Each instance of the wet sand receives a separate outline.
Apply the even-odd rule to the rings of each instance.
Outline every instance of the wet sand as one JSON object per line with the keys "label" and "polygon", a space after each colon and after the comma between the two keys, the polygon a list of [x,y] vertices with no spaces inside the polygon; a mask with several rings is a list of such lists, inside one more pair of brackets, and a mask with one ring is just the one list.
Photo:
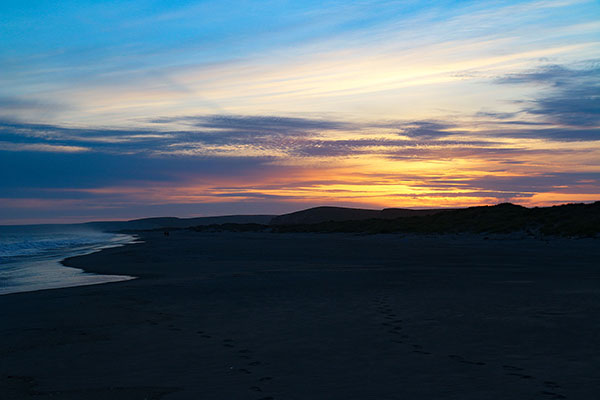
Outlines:
{"label": "wet sand", "polygon": [[443,236],[235,233],[197,233],[178,230],[166,238],[160,234],[144,234],[144,242],[67,260],[67,264],[96,273],[135,275],[141,279],[107,284],[0,296],[0,399],[326,399],[594,399],[600,391],[600,317],[600,240],[489,238],[473,236]]}

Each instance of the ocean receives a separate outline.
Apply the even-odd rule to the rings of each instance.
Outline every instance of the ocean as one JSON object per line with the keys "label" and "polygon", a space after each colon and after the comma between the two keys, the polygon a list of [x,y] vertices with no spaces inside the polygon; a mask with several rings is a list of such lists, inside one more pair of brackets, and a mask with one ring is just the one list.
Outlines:
{"label": "ocean", "polygon": [[97,284],[135,279],[131,276],[111,275],[103,275],[87,273],[79,269],[64,266],[59,262],[68,257],[92,253],[103,248],[118,246],[133,242],[137,239],[131,235],[102,232],[93,229],[85,225],[75,224],[73,225],[44,225],[0,226],[0,295],[14,293],[56,288]]}

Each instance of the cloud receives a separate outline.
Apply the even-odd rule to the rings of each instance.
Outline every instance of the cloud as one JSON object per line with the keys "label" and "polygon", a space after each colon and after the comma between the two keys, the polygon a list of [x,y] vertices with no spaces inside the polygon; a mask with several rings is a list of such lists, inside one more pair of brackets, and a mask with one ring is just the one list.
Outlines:
{"label": "cloud", "polygon": [[[598,29],[590,25],[580,34],[587,39],[575,44],[563,39],[572,30],[581,29],[582,18],[576,18],[568,12],[571,8],[566,2],[511,4],[485,2],[434,6],[398,2],[367,2],[353,5],[299,4],[299,8],[272,4],[281,14],[248,12],[232,11],[218,2],[206,2],[200,9],[212,3],[209,13],[187,14],[182,11],[174,14],[182,17],[153,20],[156,14],[125,17],[127,9],[111,14],[115,21],[102,20],[110,28],[97,35],[75,35],[74,41],[65,41],[65,36],[73,35],[73,29],[61,33],[61,29],[80,19],[60,15],[70,23],[53,26],[43,21],[40,32],[20,32],[19,23],[11,27],[20,33],[12,35],[14,47],[25,54],[1,66],[8,72],[0,80],[6,93],[29,93],[49,99],[59,99],[73,105],[74,110],[45,121],[57,123],[68,122],[120,126],[155,115],[234,112],[241,114],[281,114],[293,112],[317,113],[327,111],[359,117],[406,118],[429,118],[433,109],[471,110],[482,103],[492,107],[503,100],[488,85],[463,95],[470,85],[482,83],[481,77],[506,73],[531,64],[541,57],[588,57],[595,49],[591,39]],[[86,37],[99,39],[93,47],[75,44]],[[223,20],[203,20],[215,12],[214,5],[222,14]],[[143,32],[131,26],[138,19],[145,20]],[[579,11],[592,25],[594,12]],[[85,10],[86,15],[104,14],[104,10]],[[193,15],[202,15],[203,24],[196,24]],[[99,26],[86,24],[81,29],[91,29]],[[553,17],[551,25],[543,19]],[[218,126],[223,121],[211,121]]]}
{"label": "cloud", "polygon": [[[597,127],[600,125],[600,70],[598,68],[596,82],[587,81],[567,86],[561,86],[557,93],[544,98],[540,98],[534,101],[533,106],[525,110],[531,114],[540,115],[550,122],[572,126]],[[600,137],[600,129],[595,133]]]}
{"label": "cloud", "polygon": [[[598,127],[600,123],[600,61],[596,60],[587,63],[579,69],[569,68],[558,65],[545,66],[536,70],[504,76],[495,81],[500,84],[529,84],[542,85],[549,88],[545,91],[540,91],[533,100],[519,103],[524,104],[522,111],[528,114],[541,117],[545,123],[575,127]],[[583,131],[584,139],[590,138],[589,131]],[[571,131],[571,135],[576,138],[579,136],[577,131]],[[596,131],[596,136],[600,136],[600,131]]]}
{"label": "cloud", "polygon": [[159,145],[167,140],[175,138],[175,134],[156,130],[130,129],[74,128],[47,124],[25,123],[4,120],[0,120],[0,139],[15,144],[31,144],[43,141],[48,145],[57,146],[84,146],[91,150],[126,154],[139,152]]}
{"label": "cloud", "polygon": [[582,79],[587,79],[600,72],[600,68],[593,63],[592,65],[579,70],[567,68],[560,65],[549,65],[525,72],[511,74],[498,78],[495,82],[502,84],[540,84],[558,87],[572,84],[573,81],[579,81]]}
{"label": "cloud", "polygon": [[[0,139],[13,142],[28,143],[43,140],[51,144],[71,145],[84,144],[100,152],[127,154],[133,153],[186,155],[221,154],[225,156],[246,155],[260,150],[261,154],[270,151],[274,154],[292,150],[300,139],[305,143],[316,138],[329,131],[351,131],[360,129],[361,125],[347,122],[333,120],[268,116],[207,115],[156,119],[151,122],[162,125],[155,128],[141,129],[120,129],[76,128],[45,124],[23,123],[0,120]],[[182,121],[187,124],[185,129],[170,130],[171,124],[180,124]]]}
{"label": "cloud", "polygon": [[4,151],[21,152],[25,151],[42,152],[70,153],[86,152],[91,150],[88,148],[80,146],[62,145],[56,145],[41,143],[16,143],[6,142],[0,141],[0,151]]}
{"label": "cloud", "polygon": [[450,130],[456,127],[453,124],[436,121],[415,121],[407,123],[402,126],[402,134],[410,137],[428,139],[432,139],[459,134],[462,132],[459,132]]}
{"label": "cloud", "polygon": [[516,117],[519,114],[514,112],[510,113],[506,112],[483,111],[478,111],[480,112],[475,113],[475,117],[480,117],[491,118],[499,120],[505,120]]}
{"label": "cloud", "polygon": [[[193,157],[254,158],[263,160],[316,158],[320,159],[369,155],[398,159],[444,159],[527,153],[523,147],[513,142],[509,145],[499,138],[533,138],[557,141],[600,140],[596,129],[583,127],[553,128],[541,128],[536,125],[501,129],[492,127],[470,132],[457,122],[446,122],[438,120],[428,120],[369,122],[350,122],[333,119],[266,116],[223,115],[222,114],[156,118],[148,128],[128,129],[78,128],[44,124],[22,123],[0,120],[0,139],[4,144],[0,150],[21,151],[88,151],[108,154],[150,157]],[[493,118],[495,114],[486,111],[485,116]],[[500,122],[507,122],[504,115],[499,115]],[[544,150],[550,155],[554,150]],[[174,124],[177,129],[170,129]]]}
{"label": "cloud", "polygon": [[165,124],[163,123],[183,122],[195,127],[221,130],[225,132],[256,134],[305,134],[310,132],[330,130],[347,130],[358,129],[357,125],[352,123],[332,120],[268,116],[213,115],[202,115],[200,116],[165,117],[152,120],[151,122]]}
{"label": "cloud", "polygon": [[585,172],[567,173],[555,172],[553,173],[543,173],[530,176],[488,176],[469,179],[467,183],[470,187],[488,190],[513,191],[528,193],[542,193],[557,190],[565,192],[581,192],[582,188],[586,188],[589,192],[600,192],[600,172]]}
{"label": "cloud", "polygon": [[593,127],[586,127],[568,126],[563,128],[559,127],[532,129],[513,129],[491,130],[487,133],[496,137],[519,138],[543,139],[548,141],[565,142],[588,141],[600,141],[600,129]]}
{"label": "cloud", "polygon": [[33,99],[29,99],[18,97],[5,97],[0,96],[0,108],[1,112],[12,111],[10,112],[26,110],[35,111],[61,111],[67,109],[68,107],[64,105],[53,102],[43,101]]}

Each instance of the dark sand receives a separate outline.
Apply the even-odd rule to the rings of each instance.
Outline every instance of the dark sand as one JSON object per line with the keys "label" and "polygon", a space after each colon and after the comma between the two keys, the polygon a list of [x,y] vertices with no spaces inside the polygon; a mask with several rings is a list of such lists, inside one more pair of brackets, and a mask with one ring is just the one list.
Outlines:
{"label": "dark sand", "polygon": [[67,263],[94,272],[141,276],[141,280],[0,296],[0,399],[361,399],[597,399],[600,392],[600,241],[558,239],[488,240],[472,236],[425,237],[394,235],[343,235],[242,233],[198,233],[179,231],[166,238],[159,234],[145,235],[145,242],[72,259]]}

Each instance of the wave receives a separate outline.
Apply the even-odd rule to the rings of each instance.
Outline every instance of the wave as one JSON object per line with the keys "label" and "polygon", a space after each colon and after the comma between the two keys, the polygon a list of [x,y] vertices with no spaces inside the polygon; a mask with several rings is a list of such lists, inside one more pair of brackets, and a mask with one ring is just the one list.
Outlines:
{"label": "wave", "polygon": [[0,263],[7,263],[20,260],[26,257],[34,257],[53,256],[62,253],[70,253],[71,251],[104,244],[108,245],[121,242],[130,238],[130,236],[71,228],[67,226],[41,226],[36,229],[31,227],[0,227]]}
{"label": "wave", "polygon": [[87,273],[79,269],[64,266],[59,262],[68,257],[91,253],[104,248],[118,246],[135,241],[135,237],[130,235],[101,232],[88,229],[74,225],[42,225],[38,226],[9,227],[0,226],[0,295],[37,290],[95,284],[135,279],[133,277],[122,275],[102,275]]}

